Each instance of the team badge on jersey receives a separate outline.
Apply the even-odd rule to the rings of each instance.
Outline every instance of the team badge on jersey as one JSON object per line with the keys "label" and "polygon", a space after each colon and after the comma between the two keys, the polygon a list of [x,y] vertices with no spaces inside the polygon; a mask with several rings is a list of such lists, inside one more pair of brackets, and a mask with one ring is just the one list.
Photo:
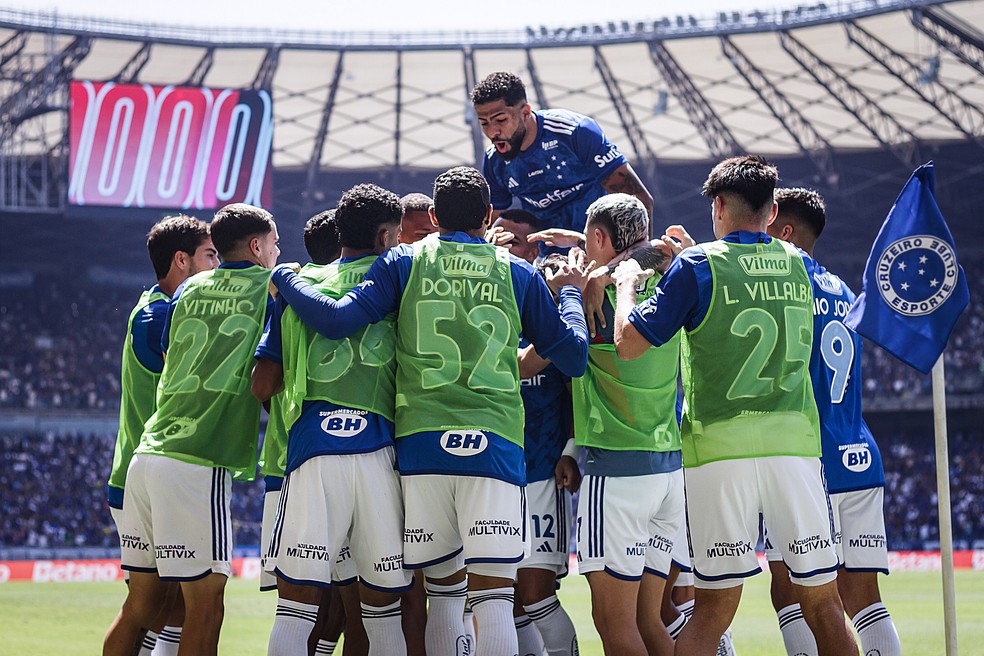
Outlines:
{"label": "team badge on jersey", "polygon": [[877,269],[878,289],[884,301],[898,313],[909,316],[924,316],[932,313],[946,301],[956,288],[959,272],[953,248],[946,242],[930,235],[920,235],[901,239],[891,243],[882,253],[878,260]]}

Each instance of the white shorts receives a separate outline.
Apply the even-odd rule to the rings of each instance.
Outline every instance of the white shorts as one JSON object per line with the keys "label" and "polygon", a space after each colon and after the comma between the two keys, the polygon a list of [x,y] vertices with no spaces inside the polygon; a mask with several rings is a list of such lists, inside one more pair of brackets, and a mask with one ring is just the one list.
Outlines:
{"label": "white shorts", "polygon": [[885,488],[878,487],[848,492],[831,494],[830,500],[833,513],[835,533],[835,547],[840,561],[847,571],[871,571],[889,574],[883,503]]}
{"label": "white shorts", "polygon": [[269,550],[272,532],[274,527],[278,508],[281,497],[281,490],[268,490],[264,494],[260,541],[261,556],[260,591],[277,590],[277,580],[273,572],[266,569],[266,557]]}
{"label": "white shorts", "polygon": [[833,530],[829,504],[818,458],[773,456],[767,457],[719,461],[685,470],[688,529],[692,547],[695,584],[697,588],[726,588],[740,585],[743,579],[760,572],[755,547],[758,537],[760,512],[768,526],[770,539],[783,556],[795,584],[818,586],[834,580],[839,563],[833,545]]}
{"label": "white shorts", "polygon": [[[119,529],[122,516],[122,509],[114,508],[116,507],[109,506],[109,510],[113,521],[116,527],[119,535]],[[129,571],[123,571],[124,579],[128,584],[129,579]]]}
{"label": "white shorts", "polygon": [[413,475],[402,477],[406,507],[406,528],[404,538],[404,550],[407,568],[424,569],[426,575],[436,578],[447,577],[463,565],[475,574],[514,579],[518,564],[527,555],[529,547],[525,491],[522,487],[493,478],[449,475]]}
{"label": "white shorts", "polygon": [[214,573],[230,576],[233,532],[230,512],[231,474],[227,469],[190,464],[170,457],[142,453],[134,455],[128,470],[123,509],[119,525],[122,569],[143,572],[157,571],[162,580],[189,581]]}
{"label": "white shorts", "polygon": [[676,567],[680,572],[674,582],[674,587],[694,587],[694,580],[690,545],[685,521],[682,521],[679,529],[674,538],[673,550],[671,556],[672,565]]}
{"label": "white shorts", "polygon": [[526,484],[526,495],[530,520],[530,554],[519,564],[519,568],[534,568],[554,571],[559,578],[567,574],[569,559],[571,504],[571,493],[562,488],[557,489],[554,478]]}
{"label": "white shorts", "polygon": [[681,470],[667,473],[621,477],[586,475],[582,481],[577,518],[577,552],[579,573],[585,574],[596,571],[604,571],[617,578],[625,580],[640,580],[644,572],[666,578],[669,570],[674,538],[684,517],[683,475]]}
{"label": "white shorts", "polygon": [[342,579],[346,573],[333,573],[341,565],[344,545],[349,542],[356,569],[362,582],[369,587],[386,591],[403,591],[411,586],[411,576],[403,569],[402,534],[404,517],[399,479],[394,467],[395,455],[393,446],[366,454],[324,455],[309,459],[285,477],[281,499],[266,566],[288,582],[328,587],[333,579]]}

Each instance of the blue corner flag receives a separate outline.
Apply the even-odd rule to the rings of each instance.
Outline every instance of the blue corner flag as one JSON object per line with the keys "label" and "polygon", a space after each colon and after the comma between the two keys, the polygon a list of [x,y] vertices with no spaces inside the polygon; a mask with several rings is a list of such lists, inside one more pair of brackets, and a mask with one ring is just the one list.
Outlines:
{"label": "blue corner flag", "polygon": [[863,276],[863,289],[845,319],[846,325],[881,346],[906,363],[924,373],[929,373],[943,351],[956,321],[969,302],[969,290],[963,270],[958,264],[953,239],[934,198],[934,164],[930,161],[914,172],[893,205],[872,247]]}

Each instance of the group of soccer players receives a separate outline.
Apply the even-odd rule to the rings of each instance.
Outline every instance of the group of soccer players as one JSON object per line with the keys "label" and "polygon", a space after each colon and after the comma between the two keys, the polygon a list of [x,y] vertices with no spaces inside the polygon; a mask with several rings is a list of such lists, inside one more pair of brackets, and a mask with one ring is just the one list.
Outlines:
{"label": "group of soccer players", "polygon": [[[130,589],[104,641],[104,654],[216,654],[232,548],[231,479],[266,477],[262,588],[277,589],[279,599],[268,654],[331,654],[345,625],[345,653],[457,655],[577,654],[576,629],[556,596],[574,529],[578,567],[591,588],[592,616],[607,654],[734,654],[729,632],[745,578],[760,572],[755,547],[763,525],[780,627],[789,654],[851,654],[859,649],[844,612],[852,619],[865,654],[899,655],[898,636],[878,593],[877,572],[887,572],[880,458],[860,411],[860,339],[841,323],[854,295],[811,257],[825,220],[823,200],[809,189],[776,189],[778,170],[758,156],[731,157],[714,167],[704,184],[716,240],[697,245],[680,225],[650,241],[653,200],[626,160],[592,119],[566,110],[532,110],[518,77],[497,72],[476,85],[471,99],[490,146],[482,171],[458,166],[436,177],[432,195],[398,196],[374,185],[357,185],[305,227],[311,265],[277,265],[279,233],[270,213],[239,203],[219,210],[209,226],[188,217],[165,219],[147,237],[158,282],[131,312],[124,352],[120,431],[109,489]],[[270,416],[258,464],[260,402]]]}

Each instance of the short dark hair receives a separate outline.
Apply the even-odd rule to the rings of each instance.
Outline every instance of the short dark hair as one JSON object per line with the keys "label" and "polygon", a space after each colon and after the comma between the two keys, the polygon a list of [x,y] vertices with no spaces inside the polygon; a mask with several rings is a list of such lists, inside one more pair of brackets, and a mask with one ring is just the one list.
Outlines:
{"label": "short dark hair", "polygon": [[726,159],[715,166],[702,186],[702,195],[711,199],[724,193],[734,194],[744,201],[752,213],[757,212],[763,208],[765,204],[773,201],[774,190],[778,179],[778,169],[760,156],[744,155]]}
{"label": "short dark hair", "polygon": [[498,218],[508,220],[513,222],[530,226],[534,231],[540,229],[541,225],[538,219],[531,213],[525,210],[516,208],[507,210],[501,213]]}
{"label": "short dark hair", "polygon": [[567,255],[555,252],[552,252],[534,261],[534,267],[545,279],[547,272],[555,273],[561,269],[563,265],[567,263],[568,259]]}
{"label": "short dark hair", "polygon": [[649,236],[649,219],[647,210],[640,200],[634,196],[622,193],[603,195],[588,206],[585,230],[590,226],[602,227],[608,234],[616,253],[620,253],[636,242]]}
{"label": "short dark hair", "polygon": [[374,184],[359,184],[344,193],[340,200],[336,209],[335,217],[342,246],[355,249],[370,249],[374,247],[377,234],[381,226],[389,224],[400,224],[404,211],[399,196]]}
{"label": "short dark hair", "polygon": [[224,206],[217,211],[210,225],[211,237],[216,249],[223,260],[227,260],[226,254],[231,253],[244,242],[255,236],[265,235],[272,231],[275,225],[272,215],[264,209],[243,203],[235,203]]}
{"label": "short dark hair", "polygon": [[308,219],[304,229],[303,236],[305,247],[313,263],[320,265],[327,264],[337,259],[340,253],[340,243],[338,229],[335,220],[335,209],[328,209]]}
{"label": "short dark hair", "polygon": [[195,252],[209,237],[209,226],[204,222],[196,218],[185,215],[179,215],[164,218],[153,225],[147,235],[147,247],[157,280],[167,277],[175,253],[181,251],[193,256]]}
{"label": "short dark hair", "polygon": [[414,212],[427,212],[433,204],[433,200],[425,194],[417,192],[413,192],[404,196],[400,199],[405,213]]}
{"label": "short dark hair", "polygon": [[797,220],[801,223],[813,234],[814,238],[818,238],[825,227],[825,203],[821,195],[814,190],[803,188],[777,188],[774,195],[778,205],[779,217]]}
{"label": "short dark hair", "polygon": [[489,207],[490,192],[488,184],[480,172],[474,168],[460,165],[440,174],[435,180],[433,193],[435,213],[439,226],[445,230],[456,231],[467,231],[481,228]]}
{"label": "short dark hair", "polygon": [[519,77],[511,73],[505,72],[496,72],[489,75],[476,85],[471,92],[471,101],[475,106],[503,99],[508,106],[516,106],[527,102],[525,85]]}

